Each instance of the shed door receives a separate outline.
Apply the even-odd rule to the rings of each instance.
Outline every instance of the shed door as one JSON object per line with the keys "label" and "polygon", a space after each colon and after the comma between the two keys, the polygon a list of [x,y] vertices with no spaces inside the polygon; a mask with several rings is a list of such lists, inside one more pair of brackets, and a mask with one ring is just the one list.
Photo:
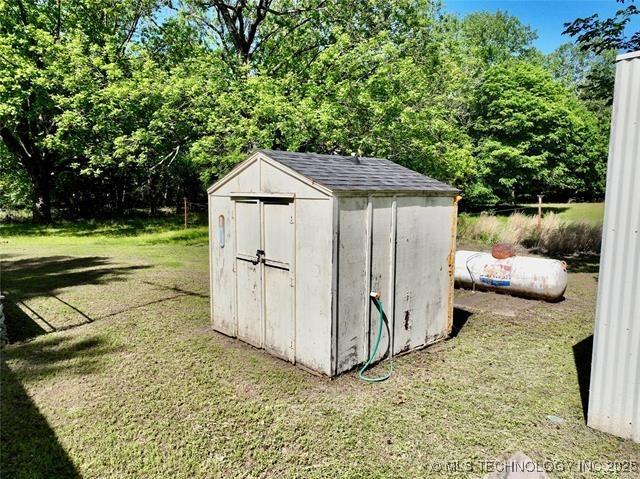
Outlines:
{"label": "shed door", "polygon": [[263,205],[264,245],[264,288],[265,310],[265,347],[275,354],[293,361],[294,357],[293,285],[292,266],[292,260],[294,251],[293,212],[292,204],[280,201],[265,201]]}
{"label": "shed door", "polygon": [[277,355],[293,361],[294,357],[293,274],[294,240],[293,203],[283,200],[242,199],[236,201],[236,218],[237,248],[236,252],[238,337],[256,346],[264,348]]}
{"label": "shed door", "polygon": [[235,209],[236,217],[236,270],[237,292],[237,336],[242,339],[258,347],[262,347],[262,282],[261,277],[262,273],[259,253],[261,249],[260,210],[260,204],[258,200],[249,201],[237,201]]}

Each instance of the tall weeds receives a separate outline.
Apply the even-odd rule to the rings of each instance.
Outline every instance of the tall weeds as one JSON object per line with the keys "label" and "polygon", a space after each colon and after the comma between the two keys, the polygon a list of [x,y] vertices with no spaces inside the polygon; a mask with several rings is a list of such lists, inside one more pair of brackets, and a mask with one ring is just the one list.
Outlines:
{"label": "tall weeds", "polygon": [[459,218],[458,238],[462,240],[471,240],[491,244],[498,242],[506,242],[530,248],[536,248],[544,252],[551,254],[600,253],[602,230],[602,224],[592,224],[586,221],[572,222],[562,220],[558,215],[551,213],[543,217],[539,229],[537,217],[525,215],[521,213],[515,213],[502,221],[497,217],[484,214],[477,217],[461,214]]}

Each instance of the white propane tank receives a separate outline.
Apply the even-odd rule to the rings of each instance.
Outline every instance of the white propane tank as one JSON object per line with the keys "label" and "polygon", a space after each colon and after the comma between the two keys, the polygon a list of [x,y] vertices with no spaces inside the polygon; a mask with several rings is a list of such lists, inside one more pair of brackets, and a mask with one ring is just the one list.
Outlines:
{"label": "white propane tank", "polygon": [[496,259],[489,253],[460,250],[455,253],[455,286],[481,289],[495,291],[501,291],[520,296],[543,299],[549,301],[557,301],[562,298],[567,286],[567,278],[566,263],[558,260],[520,256],[514,256],[504,259]]}

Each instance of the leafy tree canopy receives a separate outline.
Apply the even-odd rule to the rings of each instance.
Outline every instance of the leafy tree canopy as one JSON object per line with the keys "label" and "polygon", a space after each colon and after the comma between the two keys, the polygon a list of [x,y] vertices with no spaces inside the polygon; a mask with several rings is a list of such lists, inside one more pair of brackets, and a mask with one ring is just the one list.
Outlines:
{"label": "leafy tree canopy", "polygon": [[605,165],[606,152],[604,139],[596,117],[583,106],[575,94],[553,79],[549,72],[538,66],[519,61],[511,61],[488,69],[478,90],[475,101],[475,122],[473,127],[484,182],[497,200],[542,194],[577,196],[589,196],[602,187],[601,181]]}
{"label": "leafy tree canopy", "polygon": [[621,6],[613,17],[602,19],[596,14],[583,18],[578,18],[572,22],[566,23],[564,33],[576,38],[581,49],[599,54],[610,51],[631,51],[640,50],[640,31],[627,34],[627,28],[633,17],[640,15],[640,10],[635,3],[635,0],[616,0]]}
{"label": "leafy tree canopy", "polygon": [[505,12],[472,14],[462,19],[443,12],[438,2],[429,0],[232,0],[227,2],[194,0],[79,0],[74,2],[9,0],[0,3],[0,169],[0,207],[21,207],[30,203],[36,221],[50,221],[52,206],[71,217],[123,213],[132,209],[177,206],[183,196],[200,198],[205,188],[257,147],[306,151],[383,156],[461,188],[469,203],[489,203],[543,192],[565,198],[570,196],[595,197],[602,195],[612,69],[609,56],[566,46],[546,57],[531,46],[536,32]]}

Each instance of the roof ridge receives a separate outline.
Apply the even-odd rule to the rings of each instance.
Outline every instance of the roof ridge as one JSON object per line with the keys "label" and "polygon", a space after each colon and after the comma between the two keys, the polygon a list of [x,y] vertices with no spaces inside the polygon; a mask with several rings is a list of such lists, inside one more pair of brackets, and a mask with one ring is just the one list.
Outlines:
{"label": "roof ridge", "polygon": [[268,155],[268,153],[283,153],[288,155],[297,156],[316,156],[336,158],[336,159],[341,158],[347,159],[352,158],[358,158],[374,160],[379,160],[392,161],[386,158],[368,156],[348,155],[344,155],[328,153],[308,152],[296,152],[285,150],[277,150],[271,149],[261,148],[254,151],[261,152]]}
{"label": "roof ridge", "polygon": [[332,190],[343,191],[395,191],[418,192],[429,191],[449,196],[456,194],[460,191],[445,183],[422,174],[386,158],[338,155],[265,149],[258,149],[256,151],[310,179]]}

